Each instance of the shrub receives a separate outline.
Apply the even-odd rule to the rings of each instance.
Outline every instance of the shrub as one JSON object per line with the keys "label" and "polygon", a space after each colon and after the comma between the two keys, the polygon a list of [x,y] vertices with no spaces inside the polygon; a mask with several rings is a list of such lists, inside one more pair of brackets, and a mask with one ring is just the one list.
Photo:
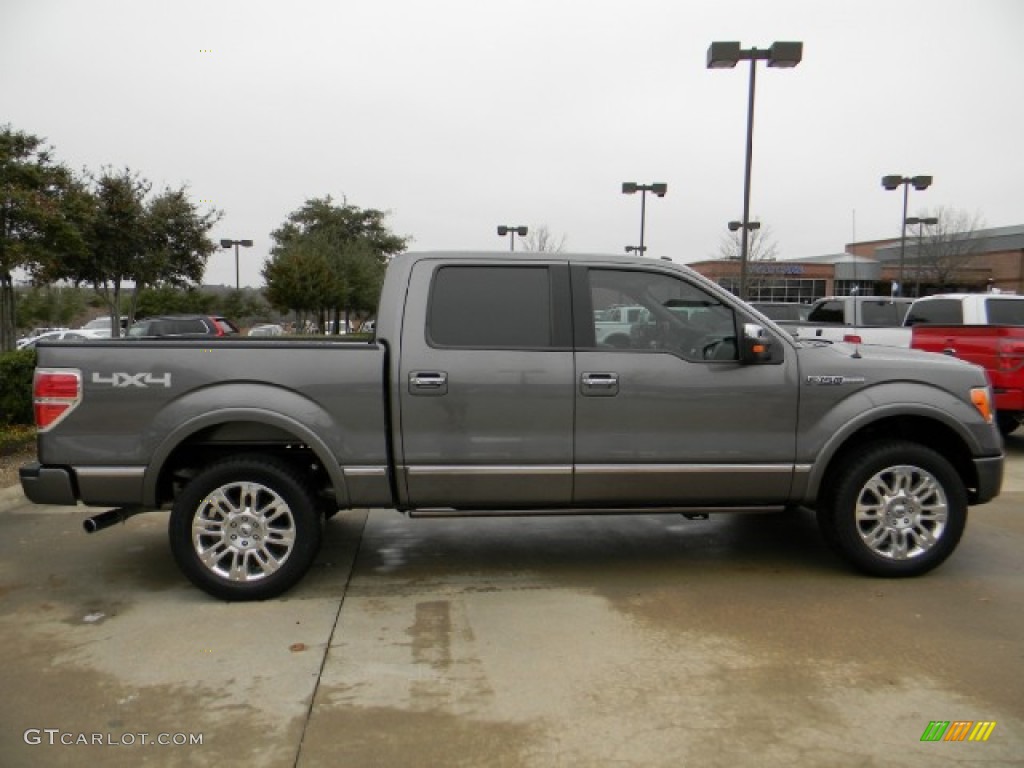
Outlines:
{"label": "shrub", "polygon": [[35,349],[0,353],[0,426],[17,425],[29,425],[33,423],[32,383],[36,357]]}

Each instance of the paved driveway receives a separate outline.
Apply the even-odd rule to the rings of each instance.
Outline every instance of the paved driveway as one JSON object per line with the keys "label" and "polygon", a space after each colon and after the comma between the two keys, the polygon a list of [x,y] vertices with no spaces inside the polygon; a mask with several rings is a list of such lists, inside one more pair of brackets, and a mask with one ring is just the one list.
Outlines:
{"label": "paved driveway", "polygon": [[[166,512],[144,515],[92,537],[80,533],[81,511],[24,505],[10,494],[0,521],[0,642],[6,652],[0,678],[0,766],[90,765],[229,766],[930,766],[945,764],[1022,765],[1024,756],[1024,437],[1014,436],[1008,493],[973,512],[964,541],[949,563],[925,578],[903,581],[872,580],[851,573],[824,549],[810,516],[735,516],[697,523],[670,516],[479,520],[409,520],[392,511],[348,512],[329,522],[327,539],[314,571],[284,599],[260,604],[221,604],[187,585],[174,567],[165,538]],[[931,721],[996,722],[987,742],[921,742]]]}

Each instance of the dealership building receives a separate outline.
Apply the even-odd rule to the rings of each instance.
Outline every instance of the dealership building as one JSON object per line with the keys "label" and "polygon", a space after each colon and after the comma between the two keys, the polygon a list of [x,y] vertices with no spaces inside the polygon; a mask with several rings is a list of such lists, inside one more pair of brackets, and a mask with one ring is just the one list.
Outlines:
{"label": "dealership building", "polygon": [[[748,300],[755,301],[808,302],[824,296],[858,293],[862,295],[889,295],[895,291],[902,271],[904,297],[954,291],[979,292],[995,289],[1008,293],[1024,294],[1024,225],[976,230],[967,235],[950,237],[950,250],[958,254],[943,259],[940,267],[925,257],[919,258],[918,239],[908,235],[901,249],[900,238],[849,243],[841,253],[789,260],[751,260],[747,268]],[[689,263],[691,269],[738,293],[740,266],[738,258]]]}

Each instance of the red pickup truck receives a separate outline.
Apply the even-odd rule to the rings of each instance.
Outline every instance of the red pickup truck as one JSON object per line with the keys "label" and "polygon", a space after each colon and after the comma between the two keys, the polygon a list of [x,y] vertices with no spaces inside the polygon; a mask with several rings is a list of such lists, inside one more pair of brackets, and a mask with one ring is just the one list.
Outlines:
{"label": "red pickup truck", "polygon": [[994,392],[998,426],[1004,436],[1014,431],[1024,419],[1024,326],[992,325],[913,325],[911,346],[916,349],[947,354],[981,366],[985,369]]}

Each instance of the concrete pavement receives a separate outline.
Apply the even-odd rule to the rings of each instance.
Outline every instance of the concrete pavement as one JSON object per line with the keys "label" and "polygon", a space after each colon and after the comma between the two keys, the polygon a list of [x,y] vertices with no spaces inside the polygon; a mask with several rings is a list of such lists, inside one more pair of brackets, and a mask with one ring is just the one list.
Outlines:
{"label": "concrete pavement", "polygon": [[[823,548],[810,516],[723,517],[700,523],[669,516],[480,520],[409,520],[392,511],[346,512],[330,522],[316,568],[283,599],[256,604],[221,604],[191,587],[176,570],[166,544],[166,513],[152,513],[88,538],[80,532],[81,511],[12,502],[0,519],[0,641],[7,652],[0,674],[0,764],[7,766],[87,765],[232,766],[735,766],[931,766],[948,762],[1019,766],[1024,752],[1024,565],[1024,439],[1014,436],[1006,493],[973,513],[963,543],[950,561],[926,578],[902,581],[867,579],[850,572]],[[921,743],[922,732],[934,721],[992,721],[997,724],[985,743]]]}

